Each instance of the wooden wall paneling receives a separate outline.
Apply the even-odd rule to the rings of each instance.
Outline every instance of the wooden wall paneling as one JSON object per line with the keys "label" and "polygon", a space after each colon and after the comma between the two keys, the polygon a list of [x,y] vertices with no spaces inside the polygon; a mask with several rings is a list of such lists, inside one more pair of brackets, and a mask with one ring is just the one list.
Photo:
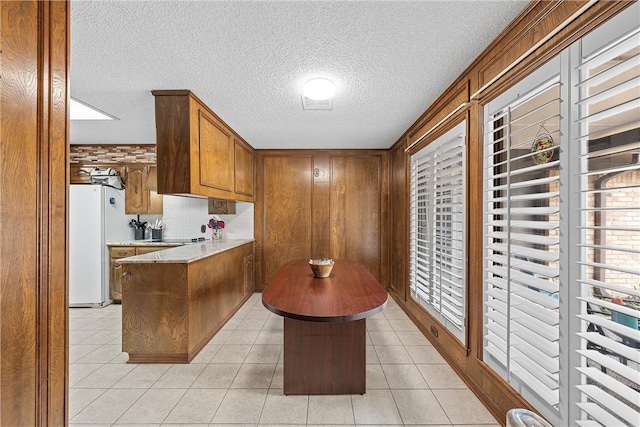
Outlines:
{"label": "wooden wall paneling", "polygon": [[312,223],[313,157],[309,154],[282,154],[280,155],[265,155],[262,160],[260,175],[263,181],[257,204],[261,204],[260,215],[256,220],[256,227],[261,229],[262,246],[258,255],[261,260],[261,268],[258,272],[256,285],[260,290],[265,286],[281,265],[292,260],[311,257]]}
{"label": "wooden wall paneling", "polygon": [[330,223],[330,251],[331,257],[359,262],[367,266],[376,279],[381,280],[382,246],[381,238],[382,228],[389,225],[382,223],[382,183],[383,167],[381,157],[376,155],[346,156],[336,154],[331,156]]}
{"label": "wooden wall paneling", "polygon": [[404,150],[406,146],[406,138],[402,138],[401,143],[393,146],[390,151],[390,219],[389,223],[390,239],[390,254],[389,258],[390,276],[389,284],[390,290],[402,300],[406,300],[408,287],[409,241],[409,222],[410,202],[408,190],[410,183],[409,179],[410,171],[409,157]]}
{"label": "wooden wall paneling", "polygon": [[392,230],[390,204],[390,177],[389,173],[390,167],[390,158],[388,150],[380,152],[380,192],[381,224],[379,237],[380,243],[380,257],[379,261],[380,269],[380,283],[388,290],[391,278],[390,265],[391,239]]}
{"label": "wooden wall paneling", "polygon": [[265,221],[265,213],[264,188],[265,180],[264,155],[262,150],[255,150],[255,175],[256,173],[255,188],[254,219],[254,237],[255,241],[254,264],[254,283],[256,291],[261,291],[266,283],[263,279],[263,264]]}
{"label": "wooden wall paneling", "polygon": [[[38,4],[33,2],[1,3],[2,21],[3,76],[2,95],[2,167],[2,177],[0,214],[2,219],[1,247],[2,285],[0,338],[2,347],[1,370],[1,424],[16,422],[32,425],[36,424],[37,381],[38,377],[36,371],[38,338],[36,334],[38,249],[36,245],[38,216],[35,196],[38,192],[37,172],[40,166],[37,162],[38,144],[38,74]],[[24,81],[19,80],[23,70],[32,70]],[[29,201],[23,199],[23,193],[32,195]],[[20,20],[12,19],[13,16],[23,16]],[[9,137],[10,148],[6,141],[5,136]],[[12,58],[6,64],[4,58]]]}
{"label": "wooden wall paneling", "polygon": [[67,311],[67,290],[66,209],[68,174],[67,114],[69,43],[69,4],[65,2],[0,2],[2,58],[0,166],[0,279],[1,286],[0,309],[0,425],[64,425],[67,421],[68,324]]}
{"label": "wooden wall paneling", "polygon": [[[374,244],[363,244],[362,239],[350,240],[342,245],[340,254],[354,256],[353,260],[369,260],[367,264],[384,285],[389,282],[389,227],[385,225],[389,220],[389,159],[385,150],[256,150],[256,168],[257,172],[255,213],[256,223],[256,287],[261,290],[284,262],[300,258],[319,257],[338,257],[334,250],[338,236],[334,234],[333,218],[340,218],[342,207],[333,204],[337,200],[334,192],[333,179],[334,159],[339,158],[341,177],[349,182],[344,187],[344,202],[349,204],[348,222],[342,220],[340,232],[349,224],[348,234],[360,236],[353,228],[367,227],[372,234],[367,236]],[[377,225],[362,225],[356,222],[358,215],[375,214]],[[354,163],[360,180],[349,174],[346,164]],[[375,188],[375,196],[366,192],[362,188]],[[367,253],[376,253],[373,257],[363,256]],[[295,207],[295,200],[304,206]],[[281,197],[286,205],[278,204]],[[361,246],[366,247],[359,252]]]}

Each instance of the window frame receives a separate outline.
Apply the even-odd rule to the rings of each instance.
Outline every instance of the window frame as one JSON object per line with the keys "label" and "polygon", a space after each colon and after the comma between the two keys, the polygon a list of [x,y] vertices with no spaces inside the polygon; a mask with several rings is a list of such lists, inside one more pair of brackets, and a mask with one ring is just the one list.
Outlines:
{"label": "window frame", "polygon": [[[467,345],[468,288],[467,283],[467,217],[468,213],[467,204],[467,164],[466,160],[467,138],[467,120],[463,119],[455,124],[446,132],[412,155],[409,160],[409,229],[410,233],[409,264],[409,298],[445,327],[463,346]],[[417,201],[417,188],[414,180],[416,163],[427,156],[435,156],[436,152],[442,154],[442,147],[453,141],[460,141],[459,150],[454,155],[459,155],[461,164],[459,178],[454,178],[462,184],[454,187],[461,192],[453,195],[459,202],[461,212],[455,212],[454,216],[459,217],[449,221],[459,223],[459,229],[436,229],[436,220],[430,216],[427,221],[432,220],[429,229],[429,236],[436,236],[437,230],[459,234],[461,238],[453,240],[452,251],[460,251],[459,264],[452,266],[459,271],[460,277],[459,282],[454,285],[462,292],[460,310],[461,314],[459,319],[451,319],[442,308],[430,303],[427,298],[418,297],[417,286],[418,288],[417,268],[416,264],[418,220],[415,210]],[[442,301],[442,279],[437,282],[429,285],[428,289],[438,288],[434,292],[439,295]],[[427,215],[438,214],[434,211],[438,197],[434,197],[438,187],[430,194],[433,197],[429,201],[433,209]],[[433,268],[435,260],[429,257],[429,266],[428,277],[433,276],[438,268]],[[433,253],[442,254],[435,249],[436,241],[429,241],[429,247],[421,247]],[[447,177],[443,180],[436,180],[441,184],[451,178]],[[439,195],[441,200],[445,195]],[[437,181],[430,181],[431,185]],[[445,288],[451,289],[452,285]]]}

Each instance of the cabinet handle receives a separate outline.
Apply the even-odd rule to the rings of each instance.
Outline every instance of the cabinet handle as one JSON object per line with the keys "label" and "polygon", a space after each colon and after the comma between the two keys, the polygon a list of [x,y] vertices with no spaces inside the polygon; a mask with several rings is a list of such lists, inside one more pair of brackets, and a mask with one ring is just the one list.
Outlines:
{"label": "cabinet handle", "polygon": [[122,275],[122,277],[130,277],[131,275],[132,274],[128,271],[124,271]]}

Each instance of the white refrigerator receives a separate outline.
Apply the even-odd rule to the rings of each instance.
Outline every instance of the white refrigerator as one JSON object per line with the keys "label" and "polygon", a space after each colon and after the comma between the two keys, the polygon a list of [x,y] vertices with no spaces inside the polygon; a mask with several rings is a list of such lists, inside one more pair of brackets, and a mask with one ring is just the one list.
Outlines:
{"label": "white refrigerator", "polygon": [[131,240],[133,232],[127,223],[136,215],[125,215],[125,200],[124,191],[100,185],[70,185],[69,214],[69,305],[73,307],[84,306],[91,306],[95,307],[107,305],[111,302],[109,294],[109,256],[106,242]]}

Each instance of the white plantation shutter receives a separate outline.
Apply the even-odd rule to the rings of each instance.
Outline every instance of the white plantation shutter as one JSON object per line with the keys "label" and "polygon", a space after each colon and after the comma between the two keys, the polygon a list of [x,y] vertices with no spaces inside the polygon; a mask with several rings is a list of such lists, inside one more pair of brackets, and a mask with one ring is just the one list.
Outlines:
{"label": "white plantation shutter", "polygon": [[465,121],[411,157],[411,231],[410,282],[411,296],[444,325],[464,343],[465,313],[465,242],[464,223],[465,219],[464,200],[464,173]]}
{"label": "white plantation shutter", "polygon": [[577,108],[579,115],[576,119],[579,131],[575,143],[579,144],[581,169],[576,179],[576,190],[581,192],[580,223],[576,228],[579,238],[576,245],[581,254],[581,273],[578,281],[581,285],[582,312],[577,316],[584,321],[577,334],[581,340],[578,352],[582,357],[578,369],[582,376],[578,386],[580,401],[576,405],[582,410],[578,425],[640,426],[640,333],[637,328],[640,315],[640,32],[636,16],[636,28],[583,58],[577,69],[579,78]]}
{"label": "white plantation shutter", "polygon": [[[485,226],[485,279],[484,360],[498,373],[551,420],[557,419],[559,399],[559,244],[560,228],[559,205],[560,100],[559,61],[555,61],[520,83],[520,87],[506,93],[486,108],[484,160],[485,180],[484,204]],[[544,146],[545,141],[553,141],[553,146]],[[521,87],[528,89],[521,94]]]}

